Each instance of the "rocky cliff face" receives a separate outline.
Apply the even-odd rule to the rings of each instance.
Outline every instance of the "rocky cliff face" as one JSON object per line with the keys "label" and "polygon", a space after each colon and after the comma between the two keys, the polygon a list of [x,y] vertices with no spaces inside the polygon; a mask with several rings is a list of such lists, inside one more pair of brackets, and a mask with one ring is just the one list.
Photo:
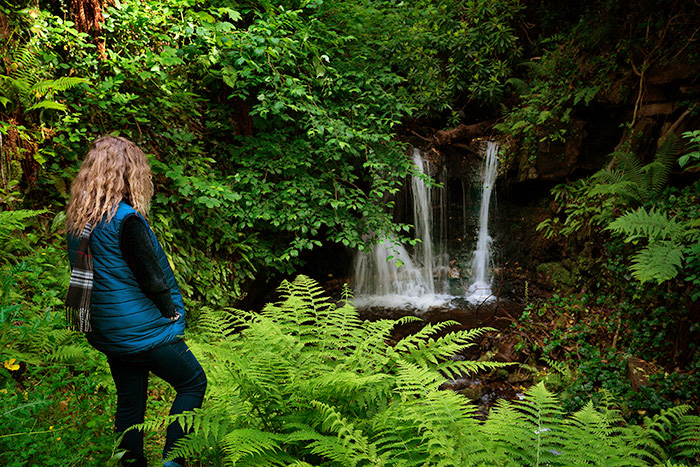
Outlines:
{"label": "rocky cliff face", "polygon": [[607,164],[609,154],[623,147],[642,156],[643,160],[651,159],[657,148],[657,142],[671,131],[679,136],[682,132],[700,128],[700,113],[693,100],[700,88],[700,64],[673,64],[652,66],[644,73],[637,76],[633,74],[623,77],[612,87],[596,96],[588,107],[578,110],[568,126],[570,136],[560,143],[539,143],[535,160],[522,154],[514,177],[517,181],[534,180],[562,181],[595,171]]}

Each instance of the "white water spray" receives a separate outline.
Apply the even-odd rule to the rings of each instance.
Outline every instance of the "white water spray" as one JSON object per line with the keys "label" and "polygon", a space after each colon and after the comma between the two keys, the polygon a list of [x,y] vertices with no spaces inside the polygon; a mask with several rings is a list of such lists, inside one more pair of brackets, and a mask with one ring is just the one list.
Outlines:
{"label": "white water spray", "polygon": [[[354,287],[356,297],[354,301],[357,306],[375,306],[393,308],[404,308],[409,307],[425,310],[431,307],[444,305],[451,297],[435,293],[433,272],[436,267],[431,232],[431,190],[420,177],[414,176],[412,182],[414,220],[416,228],[416,236],[420,241],[413,256],[409,255],[404,246],[392,239],[385,239],[372,247],[371,251],[358,253],[355,262]],[[414,149],[413,160],[421,173],[427,173],[426,161],[422,158],[418,149]]]}
{"label": "white water spray", "polygon": [[495,299],[491,290],[491,278],[488,273],[491,238],[488,234],[488,217],[490,200],[496,178],[498,144],[494,142],[487,142],[486,157],[483,169],[483,180],[481,204],[480,208],[478,237],[476,249],[474,252],[472,266],[473,282],[468,289],[466,298],[470,303],[477,304],[488,302]]}

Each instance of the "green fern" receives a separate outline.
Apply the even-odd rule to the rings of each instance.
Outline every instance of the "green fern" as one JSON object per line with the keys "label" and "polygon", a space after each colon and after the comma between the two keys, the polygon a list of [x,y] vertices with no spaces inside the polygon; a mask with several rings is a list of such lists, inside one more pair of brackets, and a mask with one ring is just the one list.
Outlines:
{"label": "green fern", "polygon": [[6,237],[15,231],[20,229],[24,229],[26,225],[26,221],[46,212],[46,210],[16,210],[12,211],[0,211],[0,238],[4,238]]}
{"label": "green fern", "polygon": [[674,134],[670,135],[664,140],[655,154],[653,161],[645,165],[637,154],[629,151],[617,151],[611,154],[612,159],[611,166],[603,169],[593,175],[592,180],[595,184],[590,190],[590,195],[603,195],[620,196],[627,202],[635,204],[645,201],[659,193],[666,187],[671,171],[677,161],[678,141]]}
{"label": "green fern", "polygon": [[617,151],[612,154],[613,160],[618,169],[621,173],[623,180],[629,181],[631,185],[630,195],[638,199],[644,197],[646,188],[648,184],[645,176],[644,167],[640,157],[635,153],[627,151]]}
{"label": "green fern", "polygon": [[663,241],[650,244],[632,256],[632,263],[630,267],[633,277],[643,283],[649,281],[655,281],[660,284],[677,276],[678,272],[682,266],[683,258],[682,247],[673,242],[667,241]]}
{"label": "green fern", "polygon": [[505,82],[511,85],[517,94],[522,96],[530,94],[530,87],[526,81],[518,78],[510,78]]}
{"label": "green fern", "polygon": [[67,105],[58,102],[47,100],[43,100],[39,102],[30,106],[26,111],[39,110],[49,109],[50,110],[67,111]]}
{"label": "green fern", "polygon": [[655,194],[660,193],[667,185],[671,171],[677,162],[679,146],[677,138],[674,133],[669,133],[668,137],[664,139],[656,153],[654,161],[646,166],[648,173],[650,190]]}
{"label": "green fern", "polygon": [[675,457],[686,459],[697,459],[700,455],[700,447],[697,440],[700,439],[700,417],[685,416],[680,419],[679,427],[676,431],[674,440],[670,445],[670,450]]}
{"label": "green fern", "polygon": [[67,111],[67,107],[55,100],[55,95],[81,84],[90,83],[87,79],[76,77],[59,77],[55,79],[49,78],[31,44],[27,43],[19,46],[12,53],[12,59],[15,65],[14,70],[8,75],[0,75],[0,101],[6,108],[9,103],[15,103],[15,111],[26,114],[34,110],[52,110]]}
{"label": "green fern", "polygon": [[[480,430],[483,435],[483,445],[486,452],[480,455],[483,461],[476,465],[560,466],[583,465],[609,467],[655,466],[667,461],[694,460],[700,443],[697,430],[700,417],[683,416],[690,408],[686,406],[680,406],[663,412],[646,420],[643,426],[625,425],[618,411],[607,405],[597,409],[591,402],[569,417],[564,417],[559,408],[559,401],[540,384],[527,390],[525,400],[517,402],[504,402],[498,405]],[[489,464],[489,459],[498,461]]]}
{"label": "green fern", "polygon": [[675,240],[684,235],[685,230],[683,226],[676,223],[674,219],[669,219],[666,214],[658,211],[652,208],[648,211],[643,208],[638,208],[637,210],[628,212],[611,222],[606,229],[625,235],[628,241],[632,241],[641,238],[647,238],[653,240]]}
{"label": "green fern", "polygon": [[633,276],[642,282],[653,281],[660,283],[676,277],[684,260],[686,247],[684,243],[697,237],[698,230],[692,222],[681,223],[652,208],[648,211],[642,208],[628,212],[611,223],[606,229],[625,236],[625,242],[635,242],[643,239],[649,243],[633,255],[631,268]]}
{"label": "green fern", "polygon": [[428,325],[415,335],[406,337],[392,346],[391,331],[398,325],[417,320],[412,318],[361,322],[356,309],[347,301],[339,306],[329,300],[316,282],[302,275],[293,282],[284,282],[280,288],[280,301],[267,306],[258,314],[237,310],[205,313],[199,325],[200,341],[191,344],[193,351],[205,361],[211,388],[204,409],[189,414],[148,422],[141,427],[150,430],[176,419],[191,432],[172,455],[202,456],[213,446],[222,454],[230,465],[398,465],[445,464],[440,460],[448,451],[451,465],[460,465],[468,448],[468,427],[475,427],[474,408],[460,395],[438,389],[448,376],[497,367],[503,364],[446,361],[446,356],[468,347],[484,330],[447,332],[450,324]]}
{"label": "green fern", "polygon": [[62,92],[72,88],[80,84],[86,84],[90,82],[87,79],[78,77],[60,77],[54,80],[49,79],[36,82],[31,88],[31,92],[43,95],[52,95],[57,92]]}
{"label": "green fern", "polygon": [[[258,314],[237,310],[221,312],[206,310],[199,325],[198,340],[189,344],[208,370],[210,388],[204,408],[189,413],[152,420],[137,428],[152,430],[176,420],[189,433],[170,455],[202,458],[218,452],[228,466],[357,466],[364,465],[407,466],[498,466],[551,465],[647,466],[673,455],[675,460],[689,458],[698,449],[696,417],[680,417],[685,409],[654,419],[643,428],[627,427],[615,408],[589,405],[569,418],[561,410],[560,401],[541,384],[528,390],[524,401],[498,403],[486,423],[478,420],[476,407],[460,394],[439,389],[446,378],[500,366],[492,363],[454,362],[446,358],[469,347],[485,330],[447,332],[451,323],[427,325],[416,333],[393,343],[391,329],[416,318],[362,322],[354,308],[346,301],[339,306],[329,301],[316,282],[301,276],[293,282],[285,282],[280,289],[282,299]],[[663,443],[653,433],[662,435]]]}
{"label": "green fern", "polygon": [[42,69],[37,58],[37,54],[33,53],[29,44],[24,44],[10,52],[11,58],[15,65],[14,70],[9,76],[3,75],[3,79],[0,82],[0,94],[10,101],[15,101],[19,106],[24,107],[28,106],[32,100],[32,96],[30,90],[32,85],[42,79]]}

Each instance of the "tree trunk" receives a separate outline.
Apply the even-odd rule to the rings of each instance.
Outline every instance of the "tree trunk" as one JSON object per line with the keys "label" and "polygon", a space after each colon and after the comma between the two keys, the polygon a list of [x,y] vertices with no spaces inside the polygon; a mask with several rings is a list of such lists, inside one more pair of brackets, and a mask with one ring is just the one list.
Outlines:
{"label": "tree trunk", "polygon": [[71,9],[76,28],[80,32],[84,32],[90,34],[96,43],[97,49],[102,59],[106,59],[105,44],[104,40],[101,36],[102,24],[104,17],[102,10],[102,0],[71,0]]}

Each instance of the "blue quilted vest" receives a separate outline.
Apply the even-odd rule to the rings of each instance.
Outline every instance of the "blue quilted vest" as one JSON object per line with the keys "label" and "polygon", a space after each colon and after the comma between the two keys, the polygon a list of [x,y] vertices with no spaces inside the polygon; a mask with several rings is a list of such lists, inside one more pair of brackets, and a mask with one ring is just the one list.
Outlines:
{"label": "blue quilted vest", "polygon": [[[140,288],[136,279],[121,253],[119,241],[122,223],[129,216],[136,215],[144,219],[139,213],[125,202],[121,202],[115,215],[110,222],[102,221],[95,226],[90,239],[90,244],[94,267],[94,276],[91,300],[91,321],[92,331],[86,334],[89,344],[106,354],[121,355],[141,352],[178,339],[184,335],[185,313],[183,301],[172,270],[161,246],[149,226],[149,233],[159,262],[171,291],[172,300],[182,317],[174,323],[163,317],[155,305]],[[79,240],[76,236],[68,235],[68,250],[71,267],[74,267]]]}

